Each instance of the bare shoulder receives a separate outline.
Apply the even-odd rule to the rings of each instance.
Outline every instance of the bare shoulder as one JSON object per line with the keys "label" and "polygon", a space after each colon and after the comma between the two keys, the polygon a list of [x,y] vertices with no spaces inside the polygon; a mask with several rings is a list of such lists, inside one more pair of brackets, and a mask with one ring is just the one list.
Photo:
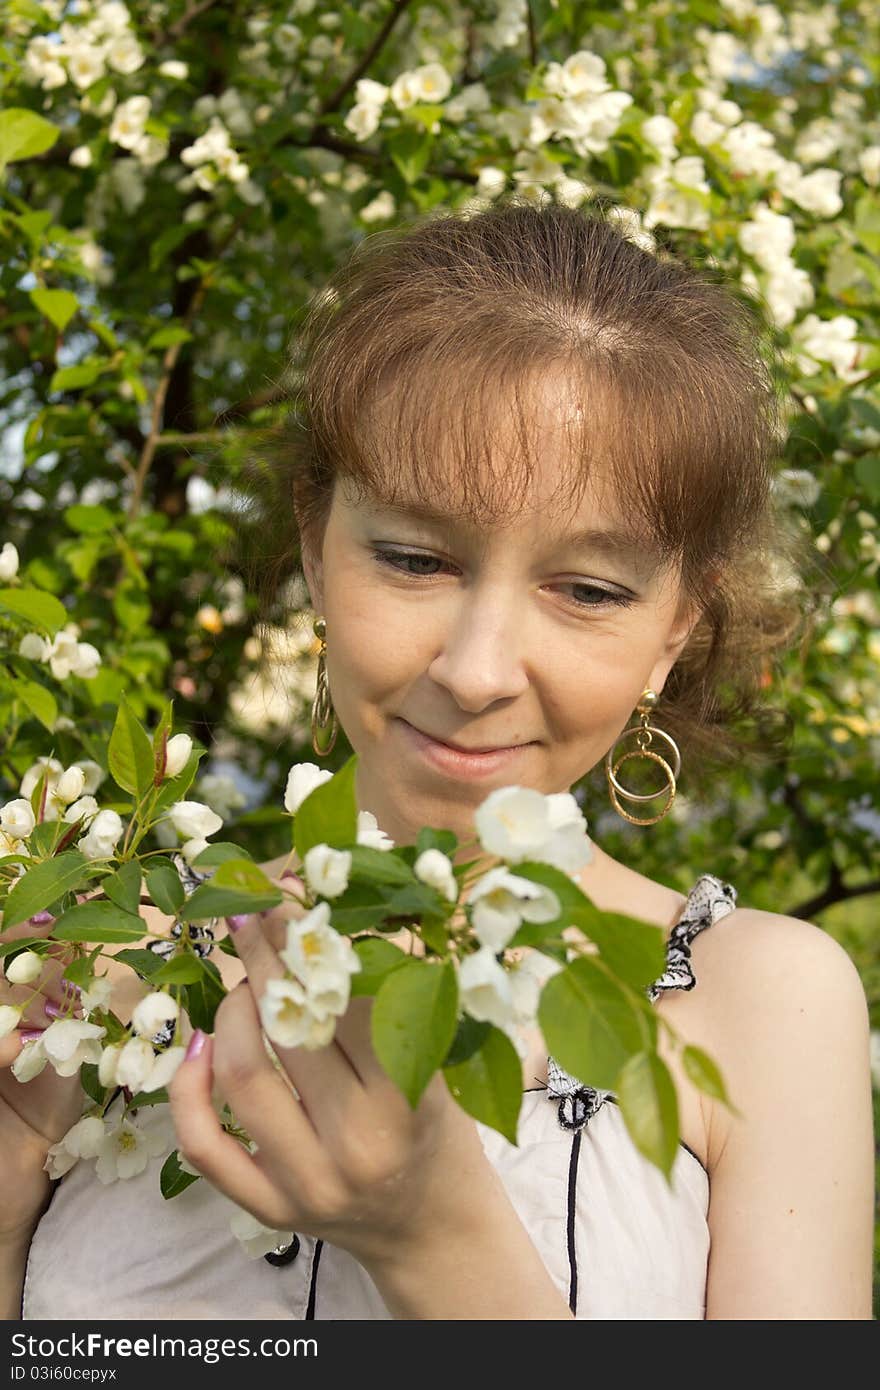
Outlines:
{"label": "bare shoulder", "polygon": [[[847,1076],[858,1086],[863,1055],[867,1060],[870,1030],[867,1000],[859,973],[849,954],[829,933],[811,921],[749,907],[736,908],[693,939],[690,950],[700,1017],[700,1033],[727,1081],[731,1100],[741,1110],[756,1112],[778,1100],[780,1086],[790,1094],[828,1082],[831,1088]],[[709,1151],[717,1160],[729,1140],[732,1118],[729,1108],[713,1102]]]}

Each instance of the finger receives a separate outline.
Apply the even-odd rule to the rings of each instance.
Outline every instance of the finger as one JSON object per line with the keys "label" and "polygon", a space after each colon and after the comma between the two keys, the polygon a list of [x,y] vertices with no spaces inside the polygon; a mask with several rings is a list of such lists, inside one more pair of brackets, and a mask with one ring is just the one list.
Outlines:
{"label": "finger", "polygon": [[328,1157],[309,1115],[295,1095],[287,1077],[276,1069],[265,1047],[256,1003],[247,984],[240,984],[227,995],[216,1012],[212,1059],[216,1086],[238,1121],[258,1146],[264,1157],[264,1165],[279,1183],[289,1182],[291,1163],[303,1164],[303,1177],[328,1164]]}
{"label": "finger", "polygon": [[337,1019],[335,1040],[351,1060],[365,1087],[374,1090],[383,1090],[389,1087],[400,1092],[382,1066],[374,1050],[372,1039],[372,996],[355,996],[350,999],[346,1012]]}
{"label": "finger", "polygon": [[289,1229],[284,1224],[289,1218],[276,1187],[262,1167],[240,1142],[224,1131],[211,1100],[213,1080],[211,1036],[196,1030],[191,1040],[188,1055],[178,1068],[168,1087],[169,1102],[176,1134],[178,1151],[201,1172],[206,1179],[234,1202],[250,1211],[261,1221],[272,1229]]}
{"label": "finger", "polygon": [[[323,1137],[327,1130],[320,1116],[335,1099],[343,1103],[353,1098],[353,1087],[360,1087],[360,1078],[345,1051],[333,1040],[322,1048],[286,1047],[270,1038],[273,1049],[302,1099],[317,1131]],[[258,1007],[269,980],[283,978],[286,971],[277,951],[266,938],[260,917],[254,915],[226,918],[234,934],[236,949],[245,966],[248,984]]]}

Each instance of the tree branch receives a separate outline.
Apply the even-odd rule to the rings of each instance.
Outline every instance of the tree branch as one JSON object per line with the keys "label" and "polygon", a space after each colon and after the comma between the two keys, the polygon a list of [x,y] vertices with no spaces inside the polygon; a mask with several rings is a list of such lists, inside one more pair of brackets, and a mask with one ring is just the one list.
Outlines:
{"label": "tree branch", "polygon": [[413,0],[394,0],[392,8],[374,39],[361,58],[333,93],[319,104],[318,118],[313,134],[321,129],[320,117],[324,116],[338,110],[347,95],[369,68],[397,22]]}
{"label": "tree branch", "polygon": [[846,885],[841,881],[838,870],[838,884],[833,886],[829,881],[829,886],[820,893],[791,909],[790,915],[808,920],[836,903],[875,893],[880,893],[880,879],[871,880],[863,884],[855,885]]}

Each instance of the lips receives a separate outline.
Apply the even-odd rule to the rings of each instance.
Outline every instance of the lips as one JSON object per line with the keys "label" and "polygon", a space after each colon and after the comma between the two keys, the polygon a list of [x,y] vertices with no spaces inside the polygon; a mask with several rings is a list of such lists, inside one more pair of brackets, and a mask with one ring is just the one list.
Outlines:
{"label": "lips", "polygon": [[492,745],[477,747],[464,746],[456,743],[449,739],[428,732],[410,724],[417,732],[440,743],[454,751],[470,755],[490,754],[518,747],[525,746],[522,744],[512,744]]}

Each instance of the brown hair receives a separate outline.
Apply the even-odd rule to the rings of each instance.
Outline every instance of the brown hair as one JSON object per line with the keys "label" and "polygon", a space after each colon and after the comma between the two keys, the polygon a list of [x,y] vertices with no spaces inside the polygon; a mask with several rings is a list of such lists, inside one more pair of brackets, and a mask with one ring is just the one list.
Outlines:
{"label": "brown hair", "polygon": [[[528,384],[558,367],[581,408],[565,426],[576,468],[560,468],[560,494],[580,490],[597,462],[617,497],[626,499],[630,528],[681,568],[682,589],[696,604],[701,616],[667,680],[656,719],[680,743],[690,786],[703,784],[712,763],[780,753],[791,729],[787,715],[765,702],[774,656],[791,644],[805,611],[804,591],[796,578],[807,551],[771,488],[773,462],[782,452],[784,433],[773,374],[765,359],[767,331],[754,306],[739,297],[716,270],[635,244],[600,203],[585,211],[554,203],[520,203],[514,194],[479,212],[433,212],[364,238],[305,309],[293,336],[285,387],[291,407],[282,423],[264,432],[244,477],[250,501],[238,518],[242,565],[263,623],[272,620],[283,583],[297,567],[299,536],[321,535],[337,476],[386,501],[428,493],[447,497],[450,517],[496,518],[515,508],[534,467],[528,416]],[[494,469],[489,441],[499,415],[509,425],[515,400],[519,447]],[[387,391],[393,406],[378,426],[373,410]],[[456,495],[448,490],[451,460]]]}

